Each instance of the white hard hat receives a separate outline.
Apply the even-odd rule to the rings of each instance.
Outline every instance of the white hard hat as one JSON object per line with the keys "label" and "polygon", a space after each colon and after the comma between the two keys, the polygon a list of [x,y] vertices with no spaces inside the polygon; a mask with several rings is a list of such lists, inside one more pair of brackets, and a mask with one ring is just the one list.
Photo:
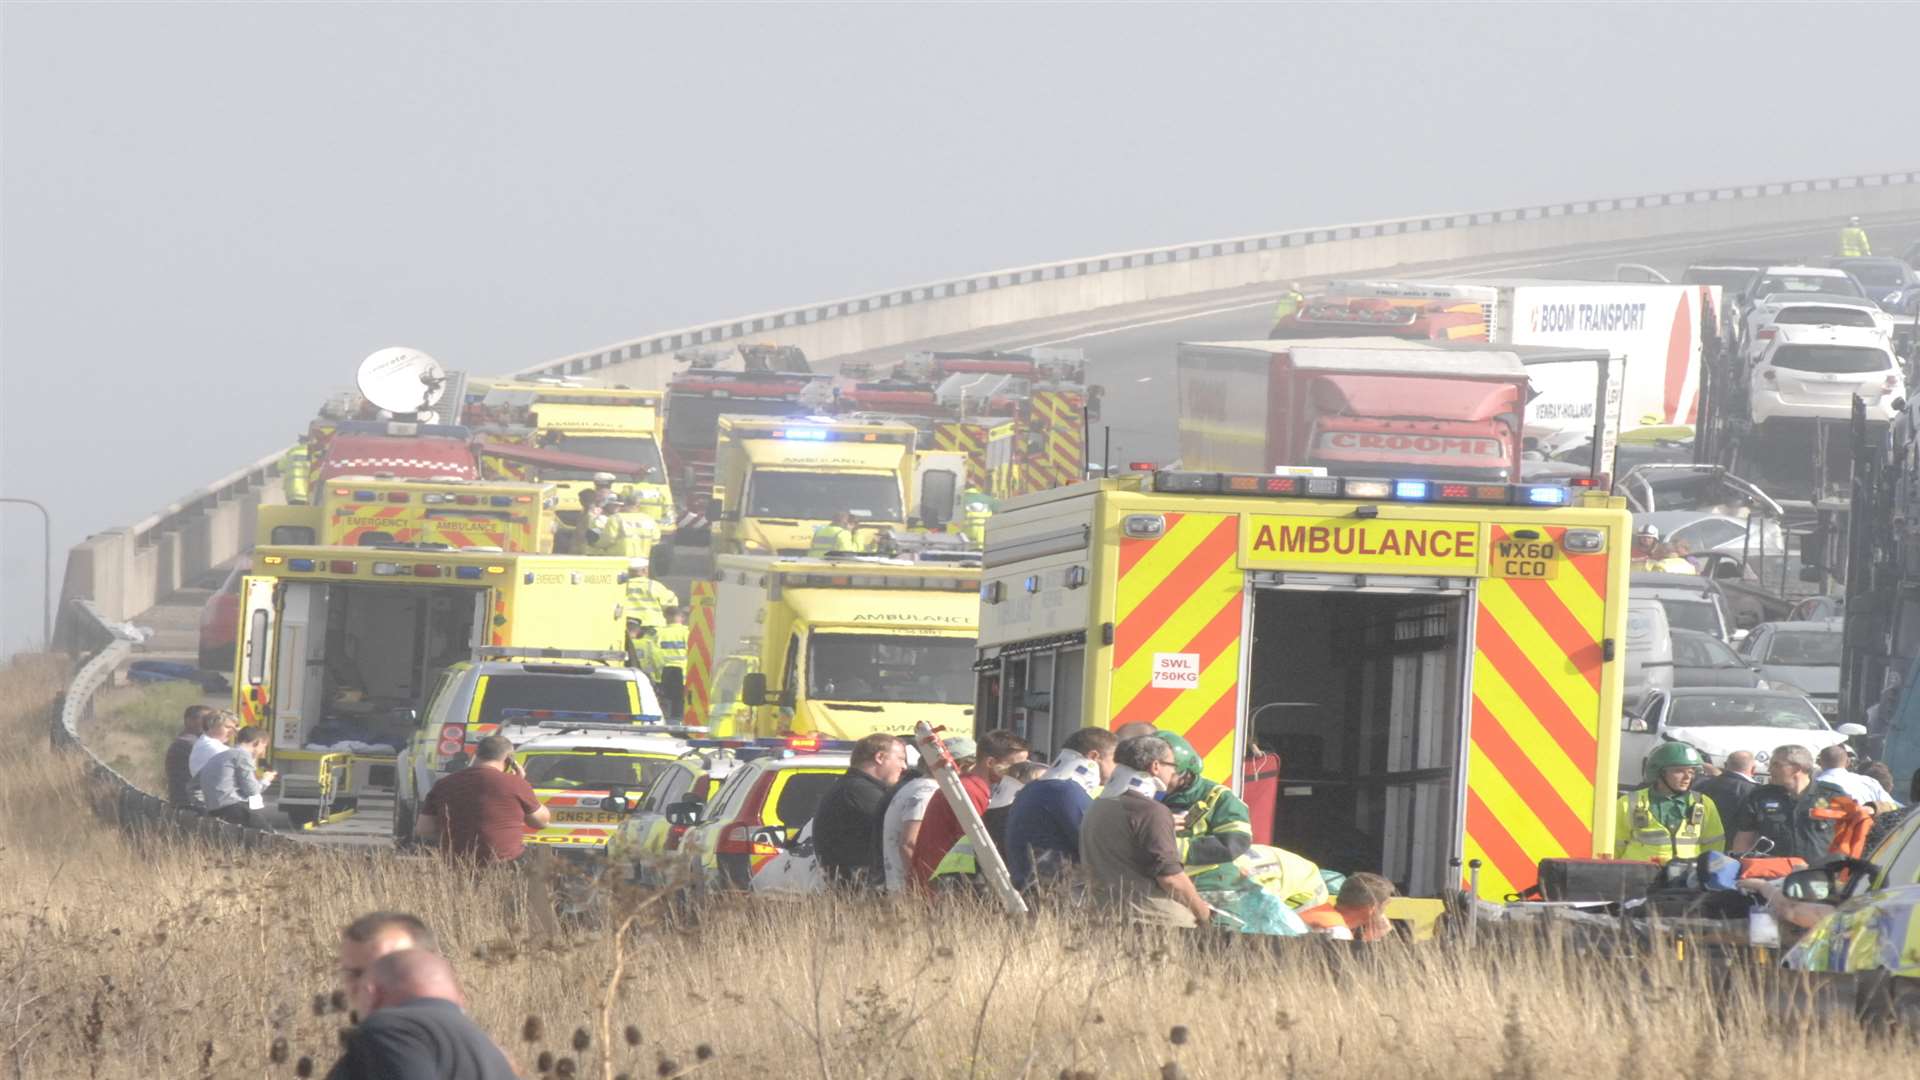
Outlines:
{"label": "white hard hat", "polygon": [[593,474],[592,480],[596,486],[609,486],[615,481],[615,476],[611,472],[601,471]]}
{"label": "white hard hat", "polygon": [[647,570],[651,564],[648,558],[643,556],[630,558],[628,564],[630,570],[641,571]]}
{"label": "white hard hat", "polygon": [[1857,214],[1849,217],[1849,223],[1852,225],[1858,225],[1861,219]]}
{"label": "white hard hat", "polygon": [[1644,524],[1636,531],[1639,536],[1655,539],[1660,539],[1660,531],[1655,525],[1649,524]]}

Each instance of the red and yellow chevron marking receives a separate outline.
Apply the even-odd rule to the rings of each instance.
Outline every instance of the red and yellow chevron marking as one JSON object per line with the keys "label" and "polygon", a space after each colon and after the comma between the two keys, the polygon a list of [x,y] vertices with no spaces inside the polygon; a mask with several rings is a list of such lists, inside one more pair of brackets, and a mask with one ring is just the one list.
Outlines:
{"label": "red and yellow chevron marking", "polygon": [[[1119,541],[1110,704],[1110,727],[1141,720],[1183,735],[1206,762],[1206,776],[1225,782],[1230,777],[1237,712],[1245,577],[1237,564],[1239,516],[1226,514],[1167,513],[1165,533],[1158,539],[1123,538]],[[1192,654],[1200,668],[1197,685],[1187,689],[1152,686],[1157,655]]]}
{"label": "red and yellow chevron marking", "polygon": [[1079,394],[1055,390],[1036,390],[1029,400],[1028,430],[1045,432],[1045,445],[1039,454],[1026,458],[1023,494],[1077,483],[1084,474],[1085,459],[1081,412],[1082,400]]}
{"label": "red and yellow chevron marking", "polygon": [[692,582],[689,600],[688,625],[689,630],[684,689],[682,723],[699,726],[707,724],[713,664],[716,605],[715,582],[697,580]]}
{"label": "red and yellow chevron marking", "polygon": [[989,481],[987,462],[987,439],[985,430],[979,425],[960,421],[941,421],[934,426],[934,449],[965,454],[965,487],[986,492]]}
{"label": "red and yellow chevron marking", "polygon": [[[1481,893],[1497,898],[1533,886],[1541,858],[1593,856],[1601,684],[1608,555],[1565,555],[1558,577],[1550,580],[1483,579],[1479,584],[1472,680],[1465,849],[1467,859],[1482,859]],[[1505,527],[1489,525],[1490,547],[1508,536]],[[1548,526],[1544,531],[1559,545],[1565,528]]]}

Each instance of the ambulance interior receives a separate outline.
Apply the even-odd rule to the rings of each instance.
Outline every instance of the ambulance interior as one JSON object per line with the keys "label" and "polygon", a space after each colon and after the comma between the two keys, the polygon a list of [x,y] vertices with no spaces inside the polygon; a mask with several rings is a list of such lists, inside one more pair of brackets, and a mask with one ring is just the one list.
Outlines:
{"label": "ambulance interior", "polygon": [[280,741],[282,749],[352,750],[357,754],[391,754],[406,743],[415,728],[415,718],[443,669],[470,656],[477,626],[484,626],[485,590],[468,587],[397,588],[367,583],[311,581],[286,583],[279,630],[277,686],[280,723],[296,717],[301,735],[297,748]]}
{"label": "ambulance interior", "polygon": [[1372,871],[1388,877],[1407,895],[1435,895],[1449,884],[1459,802],[1469,599],[1466,595],[1259,588],[1254,591],[1247,716],[1253,744],[1280,757],[1279,779],[1272,820],[1272,843],[1340,872]]}

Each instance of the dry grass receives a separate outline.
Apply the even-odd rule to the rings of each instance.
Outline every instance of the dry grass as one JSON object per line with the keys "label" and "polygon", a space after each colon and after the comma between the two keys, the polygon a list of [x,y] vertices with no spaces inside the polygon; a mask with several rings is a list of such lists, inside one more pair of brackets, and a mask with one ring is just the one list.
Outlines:
{"label": "dry grass", "polygon": [[507,881],[457,877],[427,861],[321,852],[246,858],[127,838],[91,816],[77,767],[45,750],[45,705],[61,678],[56,667],[20,665],[0,671],[0,881],[0,1077],[294,1077],[303,1057],[320,1076],[332,1060],[342,1016],[328,1007],[335,928],[369,908],[411,909],[435,926],[459,966],[476,1015],[531,1075],[567,1076],[1078,1077],[1381,1075],[1399,1077],[1650,1077],[1682,1070],[1692,1080],[1753,1074],[1892,1075],[1915,1061],[1915,1046],[1868,1042],[1850,1021],[1774,1020],[1746,993],[1732,998],[1717,1021],[1702,967],[1663,963],[1640,968],[1534,948],[1472,954],[1436,945],[1347,954],[1312,949],[1277,958],[1248,948],[1208,956],[1187,938],[1119,933],[1048,915],[1018,925],[979,909],[716,902],[677,926],[638,893],[611,897],[616,912],[638,912],[625,938],[626,964],[602,1028],[602,1009],[615,959],[614,931],[587,927],[561,943],[532,944]]}

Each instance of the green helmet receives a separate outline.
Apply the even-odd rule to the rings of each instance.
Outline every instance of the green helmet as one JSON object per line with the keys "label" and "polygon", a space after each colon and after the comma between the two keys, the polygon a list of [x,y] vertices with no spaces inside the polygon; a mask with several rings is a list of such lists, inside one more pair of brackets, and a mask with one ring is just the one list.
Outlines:
{"label": "green helmet", "polygon": [[1666,741],[1652,749],[1645,758],[1643,768],[1644,778],[1650,783],[1658,779],[1661,773],[1666,769],[1680,767],[1699,768],[1705,764],[1705,760],[1696,748],[1689,744],[1675,741]]}
{"label": "green helmet", "polygon": [[1176,774],[1188,774],[1197,779],[1203,771],[1203,763],[1189,742],[1182,735],[1162,730],[1156,730],[1155,735],[1164,741],[1172,748],[1174,756],[1173,764]]}

